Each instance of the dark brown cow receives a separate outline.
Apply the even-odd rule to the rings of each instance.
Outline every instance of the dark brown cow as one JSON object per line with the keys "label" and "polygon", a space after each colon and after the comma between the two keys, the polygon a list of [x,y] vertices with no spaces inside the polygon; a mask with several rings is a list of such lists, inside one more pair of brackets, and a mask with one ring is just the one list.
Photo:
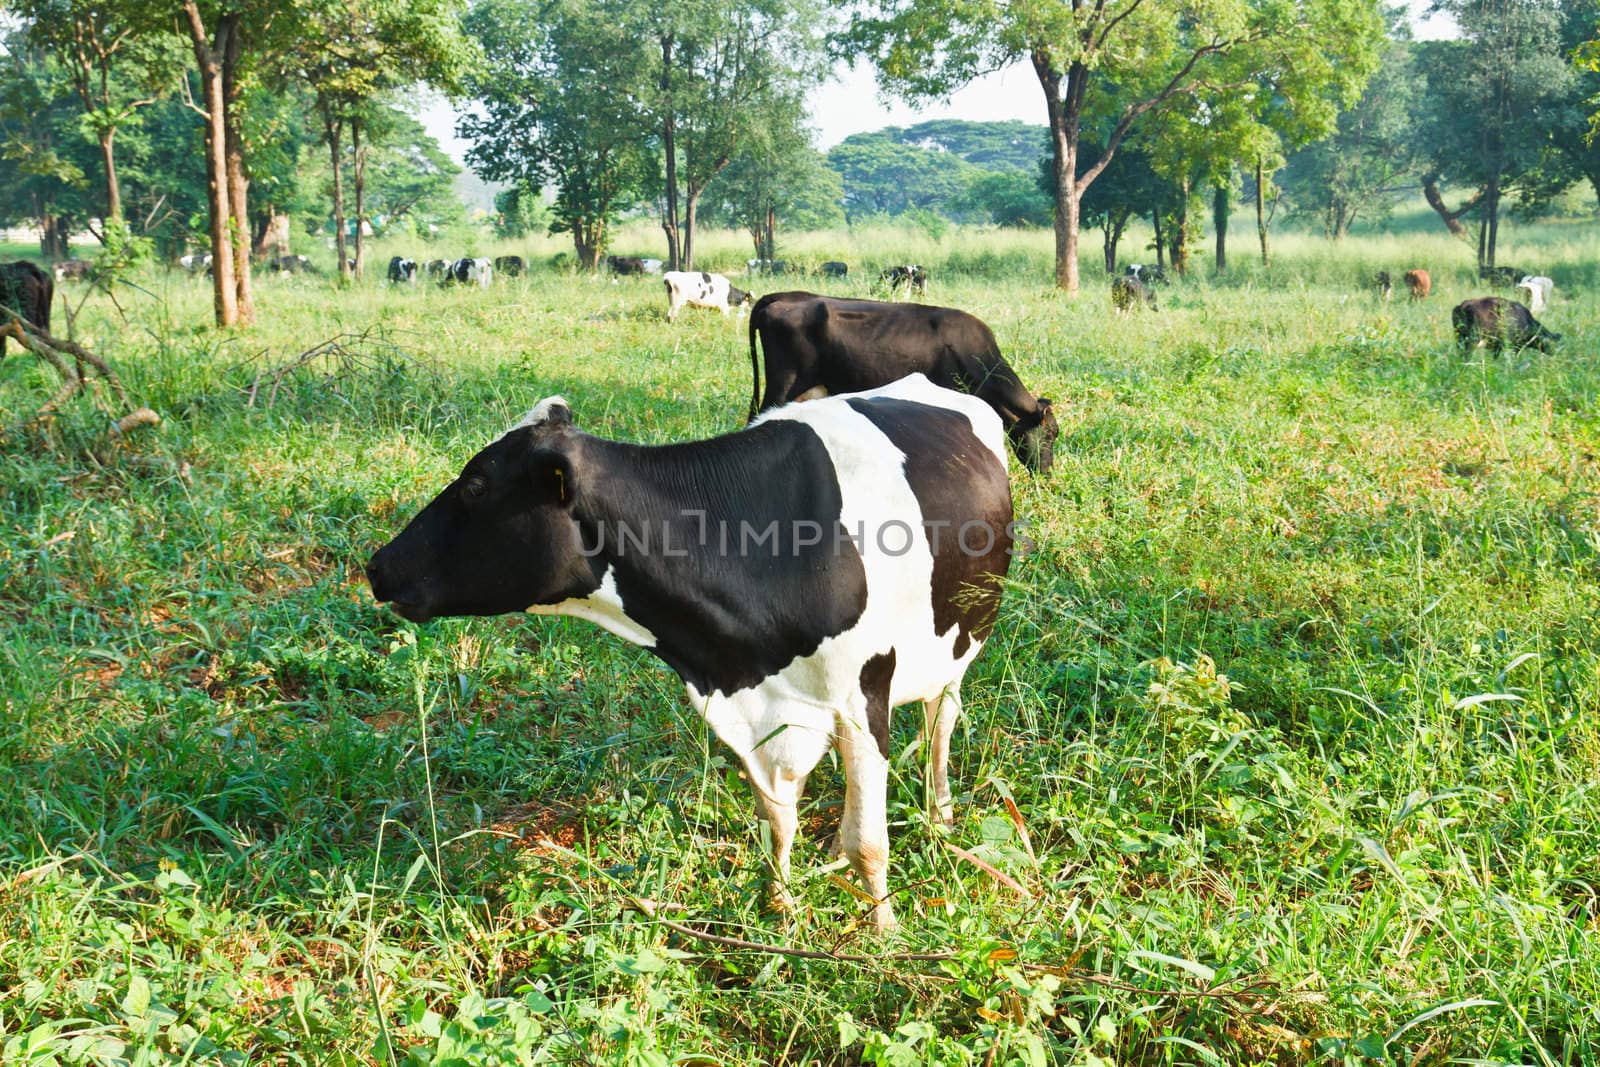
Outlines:
{"label": "dark brown cow", "polygon": [[1489,347],[1497,353],[1508,345],[1514,349],[1533,347],[1545,350],[1548,343],[1560,340],[1560,335],[1549,331],[1538,322],[1525,305],[1500,297],[1481,297],[1460,302],[1452,311],[1452,321],[1458,343],[1463,349],[1475,342]]}
{"label": "dark brown cow", "polygon": [[[31,262],[24,260],[0,265],[0,323],[8,323],[14,318],[18,318],[44,331],[49,332],[51,307],[53,301],[54,283],[52,276]],[[5,338],[0,336],[0,358],[5,355]]]}
{"label": "dark brown cow", "polygon": [[1142,306],[1147,306],[1153,310],[1158,306],[1154,290],[1144,284],[1136,276],[1126,275],[1111,280],[1111,295],[1113,304],[1117,311],[1122,312],[1132,310]]}
{"label": "dark brown cow", "polygon": [[[827,297],[807,292],[793,291],[767,295],[757,302],[750,316],[749,341],[754,382],[750,416],[798,399],[857,392],[887,385],[913,373],[925,374],[935,385],[976,396],[998,413],[1022,464],[1038,473],[1049,469],[1059,428],[1049,398],[1036,398],[1007,364],[989,327],[976,317],[956,309],[913,304]],[[761,387],[763,362],[766,376],[765,393]],[[756,351],[758,334],[764,359]]]}

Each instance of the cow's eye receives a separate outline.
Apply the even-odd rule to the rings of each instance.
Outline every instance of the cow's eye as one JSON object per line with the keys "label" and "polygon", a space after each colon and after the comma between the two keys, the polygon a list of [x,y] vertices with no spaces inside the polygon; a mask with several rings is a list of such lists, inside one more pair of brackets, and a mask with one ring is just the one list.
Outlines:
{"label": "cow's eye", "polygon": [[487,489],[487,482],[480,476],[475,475],[467,478],[462,485],[461,492],[464,498],[471,500],[475,500],[482,497]]}

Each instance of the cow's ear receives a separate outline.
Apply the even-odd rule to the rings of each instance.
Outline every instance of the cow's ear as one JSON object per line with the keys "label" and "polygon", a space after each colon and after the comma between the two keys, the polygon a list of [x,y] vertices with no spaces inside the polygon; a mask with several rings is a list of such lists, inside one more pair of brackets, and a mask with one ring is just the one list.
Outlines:
{"label": "cow's ear", "polygon": [[550,502],[561,508],[570,509],[575,501],[578,487],[570,457],[553,449],[535,449],[530,455],[528,464],[529,476],[541,502]]}

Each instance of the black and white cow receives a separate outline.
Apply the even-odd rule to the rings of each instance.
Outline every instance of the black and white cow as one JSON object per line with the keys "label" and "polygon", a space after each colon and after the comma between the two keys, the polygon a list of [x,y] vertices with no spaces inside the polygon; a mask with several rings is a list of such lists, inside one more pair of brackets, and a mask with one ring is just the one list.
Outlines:
{"label": "black and white cow", "polygon": [[960,682],[994,625],[1013,540],[1013,514],[1000,422],[986,405],[913,376],[878,390],[779,409],[739,432],[704,441],[645,448],[580,433],[564,400],[551,397],[478,455],[366,568],[375,596],[409,619],[529,612],[585,618],[654,653],[682,677],[691,703],[743,763],[771,833],[777,874],[786,881],[805,778],[835,745],[847,780],[840,844],[875,902],[873,919],[881,929],[894,923],[887,887],[888,841],[886,805],[891,708],[921,701],[936,815],[948,823],[953,812],[947,772],[950,737],[961,709]]}
{"label": "black and white cow", "polygon": [[1168,280],[1165,270],[1160,265],[1138,264],[1130,264],[1125,267],[1124,276],[1133,278],[1148,286],[1155,283],[1166,284]]}
{"label": "black and white cow", "polygon": [[490,288],[493,276],[493,264],[487,257],[456,259],[447,269],[443,280],[445,284],[475,285],[481,288]]}
{"label": "black and white cow", "polygon": [[891,295],[904,285],[908,294],[913,291],[926,296],[929,279],[929,270],[919,265],[909,264],[891,267],[881,271],[879,281]]}
{"label": "black and white cow", "polygon": [[392,256],[388,266],[387,279],[392,284],[415,284],[418,278],[419,266],[416,260],[396,255]]}
{"label": "black and white cow", "polygon": [[443,284],[448,284],[451,265],[451,261],[440,259],[435,259],[427,262],[423,269],[429,277]]}
{"label": "black and white cow", "polygon": [[[0,325],[17,318],[48,333],[55,283],[51,275],[30,261],[21,260],[0,265]],[[4,357],[6,339],[0,335],[0,357]]]}
{"label": "black and white cow", "polygon": [[848,264],[842,261],[824,261],[820,267],[820,274],[825,277],[842,278],[848,276],[849,270]]}
{"label": "black and white cow", "polygon": [[720,309],[725,317],[731,308],[741,307],[752,302],[752,294],[734,287],[726,276],[707,272],[683,271],[669,271],[662,275],[669,300],[668,321],[673,323],[684,306]]}
{"label": "black and white cow", "polygon": [[65,280],[77,280],[89,278],[94,272],[94,260],[69,259],[53,263],[51,270],[54,280],[58,282]]}
{"label": "black and white cow", "polygon": [[1156,292],[1134,275],[1124,275],[1112,279],[1110,291],[1113,305],[1117,312],[1122,313],[1145,307],[1155,311],[1157,304]]}
{"label": "black and white cow", "polygon": [[781,275],[789,272],[790,266],[786,260],[759,258],[753,258],[746,261],[746,272],[751,274],[760,273],[772,275]]}
{"label": "black and white cow", "polygon": [[308,256],[297,254],[290,254],[276,257],[267,261],[266,266],[270,272],[283,274],[318,273]]}
{"label": "black and white cow", "polygon": [[210,253],[194,253],[181,256],[177,262],[182,268],[191,273],[198,273],[202,271],[207,271],[211,268],[213,258]]}
{"label": "black and white cow", "polygon": [[493,263],[494,270],[502,274],[506,277],[520,277],[524,272],[526,266],[522,257],[515,255],[507,255],[494,258]]}
{"label": "black and white cow", "polygon": [[[1047,471],[1053,460],[1053,444],[1060,431],[1049,399],[1035,397],[1005,360],[989,327],[974,315],[955,309],[916,304],[837,298],[797,291],[765,295],[753,308],[748,328],[753,380],[750,416],[794,401],[875,388],[912,374],[922,374],[939,386],[978,397],[998,414],[1023,464],[1033,471]],[[761,387],[763,366],[767,380],[764,394]],[[762,356],[757,357],[757,336],[761,341]]]}

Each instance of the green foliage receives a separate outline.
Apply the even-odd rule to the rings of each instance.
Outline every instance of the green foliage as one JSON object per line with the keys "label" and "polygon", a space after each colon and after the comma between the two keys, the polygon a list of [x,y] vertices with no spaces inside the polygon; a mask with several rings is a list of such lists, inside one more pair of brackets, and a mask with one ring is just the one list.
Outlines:
{"label": "green foliage", "polygon": [[1291,154],[1280,184],[1293,214],[1317,219],[1330,237],[1343,237],[1358,217],[1385,219],[1403,192],[1415,187],[1416,122],[1424,91],[1413,64],[1411,45],[1404,34],[1403,9],[1391,10],[1391,39],[1385,44],[1380,64],[1356,105],[1340,114],[1334,133]]}
{"label": "green foliage", "polygon": [[1025,172],[1013,171],[999,171],[976,176],[970,181],[966,190],[955,203],[956,207],[1003,226],[1017,227],[1050,225],[1053,213],[1053,203],[1034,178]]}
{"label": "green foliage", "polygon": [[957,155],[947,150],[905,144],[894,135],[878,132],[851,135],[827,152],[828,165],[840,175],[844,194],[843,209],[851,220],[872,215],[897,215],[914,208],[953,212],[980,171]]}
{"label": "green foliage", "polygon": [[479,174],[492,180],[536,187],[549,183],[556,189],[551,232],[572,232],[581,267],[593,270],[606,243],[606,230],[620,212],[637,203],[656,178],[658,162],[642,134],[632,98],[644,90],[640,79],[649,59],[642,40],[620,18],[618,7],[603,0],[569,0],[545,9],[524,0],[488,0],[471,10],[465,23],[486,56],[484,66],[469,79],[469,89],[482,103],[482,112],[461,119],[461,135],[474,143],[467,156]]}

